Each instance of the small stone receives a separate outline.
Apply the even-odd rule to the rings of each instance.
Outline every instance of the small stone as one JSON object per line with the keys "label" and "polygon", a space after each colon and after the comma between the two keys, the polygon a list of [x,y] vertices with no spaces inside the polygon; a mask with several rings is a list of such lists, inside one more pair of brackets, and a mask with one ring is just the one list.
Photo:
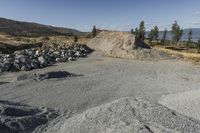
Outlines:
{"label": "small stone", "polygon": [[40,63],[42,67],[49,65],[47,63],[47,62],[43,56],[40,56],[38,59],[38,60]]}
{"label": "small stone", "polygon": [[33,61],[31,62],[31,66],[33,69],[37,69],[39,66],[39,62]]}
{"label": "small stone", "polygon": [[23,66],[22,64],[21,70],[26,71],[32,70],[31,69],[31,65],[29,64],[24,64]]}
{"label": "small stone", "polygon": [[8,62],[6,63],[1,64],[1,67],[2,71],[7,71],[11,69],[11,63]]}
{"label": "small stone", "polygon": [[65,62],[69,59],[66,58],[56,58],[56,62]]}
{"label": "small stone", "polygon": [[15,69],[20,70],[21,68],[21,64],[16,62],[13,64],[13,65]]}
{"label": "small stone", "polygon": [[69,57],[68,60],[71,61],[75,61],[76,59],[72,57]]}

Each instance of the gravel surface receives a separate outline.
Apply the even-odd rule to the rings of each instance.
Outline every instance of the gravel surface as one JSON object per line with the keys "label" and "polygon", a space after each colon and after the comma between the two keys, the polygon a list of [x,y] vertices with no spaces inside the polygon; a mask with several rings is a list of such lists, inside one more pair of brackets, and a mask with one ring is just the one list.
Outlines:
{"label": "gravel surface", "polygon": [[[200,83],[200,69],[189,63],[174,59],[169,60],[151,61],[145,61],[122,59],[103,57],[97,52],[94,52],[87,58],[74,62],[61,63],[53,66],[41,69],[38,69],[26,72],[25,71],[9,73],[2,73],[0,76],[0,81],[7,84],[0,85],[0,100],[7,100],[15,102],[18,102],[38,107],[47,107],[57,109],[62,113],[62,117],[49,124],[50,128],[59,122],[64,123],[66,119],[78,113],[81,113],[88,109],[125,97],[144,97],[149,99],[152,103],[156,103],[162,95],[172,94],[199,89]],[[64,71],[83,76],[77,76],[64,79],[50,79],[39,81],[31,81],[27,80],[17,81],[17,77],[23,74],[28,74],[52,72],[53,71]],[[51,132],[57,132],[62,124],[53,128],[56,130]]]}
{"label": "gravel surface", "polygon": [[3,133],[25,133],[32,132],[35,128],[39,126],[47,123],[51,120],[55,118],[59,115],[56,111],[46,108],[36,108],[25,105],[22,105],[18,103],[14,103],[6,101],[0,101],[0,132]]}
{"label": "gravel surface", "polygon": [[166,108],[158,104],[151,104],[148,100],[135,98],[123,98],[113,102],[96,107],[88,110],[83,113],[67,119],[58,132],[59,133],[67,133],[65,132],[74,133],[96,133],[100,132],[107,133],[130,133],[134,132],[141,133],[174,133],[176,132],[187,133],[191,132],[196,133],[200,133],[200,122],[188,118]]}
{"label": "gravel surface", "polygon": [[160,98],[162,99],[158,102],[161,104],[173,110],[175,110],[180,113],[190,117],[194,118],[198,120],[200,120],[200,90],[198,89],[199,90],[187,91],[182,93],[167,95]]}

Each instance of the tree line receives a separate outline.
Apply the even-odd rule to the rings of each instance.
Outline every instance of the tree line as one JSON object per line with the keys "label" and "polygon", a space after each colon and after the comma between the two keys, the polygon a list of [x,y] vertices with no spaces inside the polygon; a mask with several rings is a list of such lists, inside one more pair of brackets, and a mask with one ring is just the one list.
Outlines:
{"label": "tree line", "polygon": [[[180,42],[181,38],[183,35],[183,28],[182,30],[176,20],[172,25],[171,28],[172,38],[171,40],[167,40],[167,34],[169,33],[167,29],[164,30],[163,33],[162,37],[159,41],[159,30],[158,26],[156,26],[148,32],[147,39],[151,45],[154,40],[154,44],[169,45],[178,46],[179,42]],[[136,42],[137,41],[143,41],[144,43],[145,37],[145,22],[143,21],[141,21],[139,25],[140,26],[134,29],[136,30],[132,29],[131,28],[131,33],[135,35]],[[185,43],[186,48],[189,48],[194,42],[192,40],[192,30],[191,27],[188,33],[188,39]],[[196,44],[196,48],[200,49],[200,38]]]}

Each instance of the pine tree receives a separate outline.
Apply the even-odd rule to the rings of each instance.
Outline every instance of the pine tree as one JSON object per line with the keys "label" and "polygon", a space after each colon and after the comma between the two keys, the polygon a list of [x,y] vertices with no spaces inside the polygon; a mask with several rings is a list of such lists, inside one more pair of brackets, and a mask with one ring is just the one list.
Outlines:
{"label": "pine tree", "polygon": [[151,45],[154,38],[154,29],[152,29],[149,33],[148,36],[149,42]]}
{"label": "pine tree", "polygon": [[97,30],[95,24],[92,31],[92,37],[96,37],[97,33]]}
{"label": "pine tree", "polygon": [[164,44],[165,44],[167,35],[167,31],[168,33],[167,29],[165,29],[163,35],[162,40],[161,38],[161,43]]}
{"label": "pine tree", "polygon": [[191,47],[192,39],[192,29],[190,28],[188,35],[188,40],[186,44],[187,49],[190,45]]}
{"label": "pine tree", "polygon": [[133,29],[131,29],[131,33],[134,34],[135,34]]}
{"label": "pine tree", "polygon": [[143,25],[145,25],[144,21],[141,21],[140,25],[139,26],[139,32],[138,30],[139,34],[138,32],[138,37],[140,41],[144,41],[145,37],[145,26]]}
{"label": "pine tree", "polygon": [[139,33],[138,28],[135,28],[135,39],[138,40],[139,40]]}
{"label": "pine tree", "polygon": [[159,29],[156,25],[153,30],[153,35],[155,40],[158,40],[159,34]]}
{"label": "pine tree", "polygon": [[172,32],[173,36],[172,40],[174,44],[177,44],[181,38],[183,34],[183,31],[178,24],[176,20],[174,23],[174,25],[173,23],[171,30],[172,28]]}

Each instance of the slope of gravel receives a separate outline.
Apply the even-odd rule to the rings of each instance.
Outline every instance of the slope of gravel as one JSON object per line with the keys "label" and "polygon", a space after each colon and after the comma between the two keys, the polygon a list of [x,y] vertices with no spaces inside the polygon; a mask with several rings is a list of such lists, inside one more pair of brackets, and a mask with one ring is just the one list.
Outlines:
{"label": "slope of gravel", "polygon": [[47,123],[58,116],[58,114],[56,111],[46,108],[36,108],[25,105],[18,104],[5,101],[0,101],[0,132],[3,133],[27,133],[32,132],[35,128],[39,126]]}
{"label": "slope of gravel", "polygon": [[176,111],[187,116],[200,120],[200,90],[198,89],[199,90],[188,91],[181,93],[168,95],[161,97],[159,103],[173,110],[178,110]]}
{"label": "slope of gravel", "polygon": [[110,103],[93,108],[88,110],[81,114],[76,115],[66,120],[64,124],[61,127],[58,133],[112,133],[129,133],[133,132],[142,133],[167,133],[171,132],[192,133],[200,133],[200,123],[196,120],[190,119],[166,108],[158,104],[153,104],[148,101],[143,99],[133,98],[123,98]]}

